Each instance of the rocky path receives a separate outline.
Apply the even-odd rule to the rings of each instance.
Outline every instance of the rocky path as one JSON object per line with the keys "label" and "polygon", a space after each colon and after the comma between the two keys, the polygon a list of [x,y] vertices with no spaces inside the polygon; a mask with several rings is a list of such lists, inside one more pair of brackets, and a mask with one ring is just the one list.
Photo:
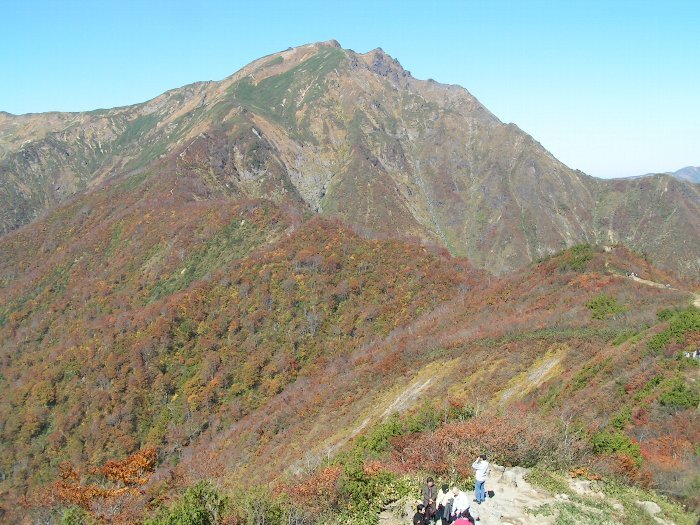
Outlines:
{"label": "rocky path", "polygon": [[[672,290],[676,290],[676,288],[673,288],[668,285],[663,284],[649,280],[643,279],[635,275],[630,275],[629,278],[639,283],[644,284],[648,286],[659,288],[663,288]],[[693,303],[692,303],[695,307],[700,308],[700,294],[694,293],[693,296]]]}
{"label": "rocky path", "polygon": [[[493,465],[490,478],[487,482],[487,490],[494,492],[494,498],[489,498],[481,504],[472,503],[473,516],[479,518],[479,523],[483,525],[501,524],[520,525],[527,525],[533,523],[535,518],[527,512],[551,501],[552,497],[542,491],[537,489],[525,480],[526,469],[517,467],[508,469]],[[548,525],[554,523],[554,516],[537,516],[537,523]]]}
{"label": "rocky path", "polygon": [[648,286],[659,288],[670,289],[675,290],[675,288],[671,288],[670,286],[653,281],[641,278],[635,275],[631,275],[629,278],[639,283],[644,284]]}
{"label": "rocky path", "polygon": [[[535,523],[543,525],[550,525],[554,523],[554,517],[534,517],[527,512],[553,500],[551,496],[535,488],[523,478],[528,470],[517,467],[507,469],[492,464],[491,473],[486,485],[487,490],[494,492],[494,498],[489,498],[480,505],[472,503],[473,516],[479,518],[478,525],[494,525],[499,524],[522,525],[529,525]],[[407,503],[404,509],[387,509],[379,515],[379,525],[402,525],[410,523],[410,517],[414,511],[414,502]],[[401,513],[405,517],[398,517]]]}
{"label": "rocky path", "polygon": [[[595,483],[584,479],[568,479],[568,486],[564,492],[553,494],[534,486],[526,480],[528,470],[520,467],[506,468],[493,464],[485,487],[495,495],[481,504],[472,503],[471,510],[474,517],[478,518],[477,525],[552,525],[556,523],[599,524],[612,525],[620,522],[615,517],[627,514],[620,502],[607,498],[597,490]],[[410,525],[417,501],[404,502],[387,508],[379,516],[379,525]],[[637,501],[633,504],[650,519],[659,525],[675,525],[672,521],[664,519],[662,509],[653,501]],[[557,521],[561,508],[569,508],[569,514],[561,517],[564,521]],[[534,512],[538,509],[550,508],[552,512]],[[585,520],[579,522],[579,516]]]}

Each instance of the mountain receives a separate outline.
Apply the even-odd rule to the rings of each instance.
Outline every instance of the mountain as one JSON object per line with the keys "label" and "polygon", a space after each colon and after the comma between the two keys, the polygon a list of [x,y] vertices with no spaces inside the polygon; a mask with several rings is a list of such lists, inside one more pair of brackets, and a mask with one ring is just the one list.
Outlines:
{"label": "mountain", "polygon": [[[666,172],[662,175],[667,175],[676,178],[676,179],[692,183],[700,183],[700,168],[696,167],[689,166],[678,170],[674,172]],[[629,177],[625,178],[628,180],[637,179],[647,177],[652,177],[659,174],[649,173],[644,175]]]}
{"label": "mountain", "polygon": [[[606,478],[601,490],[627,495],[621,508],[609,508],[611,523],[653,523],[636,501],[657,500],[668,523],[693,523],[698,519],[668,500],[699,508],[696,486],[700,470],[697,366],[682,354],[698,347],[700,316],[689,280],[677,275],[693,269],[697,188],[664,175],[631,181],[600,181],[567,169],[515,126],[500,123],[463,89],[415,79],[381,51],[360,55],[328,43],[296,48],[259,60],[223,82],[198,84],[167,93],[148,104],[87,114],[3,116],[3,175],[23,168],[29,177],[3,177],[4,195],[15,199],[0,246],[0,522],[90,523],[84,512],[111,523],[172,523],[201,504],[225,523],[376,523],[383,503],[409,496],[427,472],[446,480],[466,480],[470,456],[485,450],[499,463],[536,468],[550,492],[569,494],[545,474],[553,469]],[[534,247],[551,236],[551,250],[585,237],[591,223],[605,246],[584,242],[550,255]],[[475,240],[475,264],[454,247],[461,236]],[[622,243],[646,246],[650,253],[629,250]]]}
{"label": "mountain", "polygon": [[[32,221],[79,191],[90,190],[110,178],[132,174],[174,172],[183,177],[198,177],[211,193],[298,202],[313,213],[339,217],[366,234],[417,237],[444,245],[455,256],[466,256],[478,266],[501,274],[580,242],[609,243],[622,242],[652,258],[656,264],[695,279],[700,272],[700,190],[695,186],[661,176],[653,181],[602,181],[566,167],[517,126],[501,122],[463,88],[416,79],[379,48],[364,55],[340,48],[336,41],[298,47],[259,59],[223,81],[199,83],[172,90],[144,104],[87,113],[12,116],[0,114],[0,231],[6,232]],[[660,237],[642,234],[651,226]]]}
{"label": "mountain", "polygon": [[700,167],[695,167],[689,166],[670,173],[673,177],[693,183],[697,184],[700,183]]}

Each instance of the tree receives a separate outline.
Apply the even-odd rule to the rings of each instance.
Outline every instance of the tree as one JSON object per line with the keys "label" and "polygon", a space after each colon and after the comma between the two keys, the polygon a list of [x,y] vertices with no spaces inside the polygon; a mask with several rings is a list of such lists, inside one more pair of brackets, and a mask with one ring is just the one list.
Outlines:
{"label": "tree", "polygon": [[59,465],[59,480],[54,483],[52,491],[57,500],[84,509],[92,518],[114,522],[124,521],[120,515],[129,498],[141,495],[143,486],[148,482],[155,468],[157,455],[155,448],[146,448],[120,461],[114,460],[107,461],[102,467],[89,469],[86,476],[67,461]]}

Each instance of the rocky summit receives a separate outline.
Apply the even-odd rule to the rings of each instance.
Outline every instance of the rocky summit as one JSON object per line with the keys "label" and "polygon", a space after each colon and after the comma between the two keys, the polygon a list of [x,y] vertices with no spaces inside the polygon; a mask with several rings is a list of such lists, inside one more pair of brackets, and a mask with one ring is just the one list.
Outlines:
{"label": "rocky summit", "polygon": [[145,173],[151,178],[174,172],[180,180],[196,178],[213,195],[233,195],[296,202],[312,213],[337,216],[368,234],[416,237],[442,245],[454,255],[468,257],[475,265],[501,274],[581,242],[625,244],[650,258],[654,263],[694,279],[700,274],[700,188],[665,174],[633,180],[599,180],[566,167],[516,125],[502,123],[464,88],[416,78],[379,48],[364,54],[343,49],[334,41],[302,46],[261,58],[222,81],[197,83],[172,90],[144,104],[85,113],[12,115],[0,113],[0,232],[6,233],[36,219],[77,192],[89,190],[111,179]]}

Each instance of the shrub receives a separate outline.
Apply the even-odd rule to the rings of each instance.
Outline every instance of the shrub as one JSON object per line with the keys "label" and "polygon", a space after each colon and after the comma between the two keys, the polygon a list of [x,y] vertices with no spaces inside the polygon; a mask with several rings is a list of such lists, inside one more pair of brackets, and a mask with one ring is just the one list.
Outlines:
{"label": "shrub", "polygon": [[381,469],[378,463],[369,463],[363,460],[361,451],[356,450],[344,465],[338,484],[339,500],[344,502],[345,508],[341,508],[342,523],[351,524],[373,525],[377,523],[379,513],[385,504],[399,499],[413,493],[413,484],[406,480]]}
{"label": "shrub", "polygon": [[400,417],[394,414],[386,421],[377,425],[365,436],[358,438],[357,447],[373,454],[379,454],[390,449],[392,438],[404,435],[436,430],[444,421],[463,421],[472,417],[474,411],[469,407],[456,407],[450,404],[448,408],[444,413],[436,409],[432,403],[425,401],[415,413]]}
{"label": "shrub", "polygon": [[672,382],[670,390],[667,391],[661,394],[659,401],[662,405],[675,408],[690,408],[698,406],[700,403],[700,394],[687,385],[685,383],[680,377]]}
{"label": "shrub", "polygon": [[401,435],[405,433],[405,424],[400,420],[398,416],[394,415],[385,422],[375,426],[371,432],[365,437],[360,438],[357,443],[359,447],[374,453],[381,453],[390,448],[389,442],[390,438]]}
{"label": "shrub", "polygon": [[626,425],[630,422],[631,418],[631,410],[628,406],[619,412],[611,421],[611,425],[616,429],[620,430],[624,429]]}
{"label": "shrub", "polygon": [[613,454],[620,453],[626,455],[632,459],[637,467],[641,464],[642,458],[640,448],[638,444],[633,443],[629,437],[621,431],[613,432],[602,431],[594,434],[591,441],[594,452],[600,454]]}
{"label": "shrub", "polygon": [[600,294],[585,304],[591,310],[591,314],[594,319],[602,320],[625,311],[624,307],[618,303],[616,299],[605,294]]}
{"label": "shrub", "polygon": [[580,244],[572,247],[566,254],[563,260],[559,265],[560,270],[565,271],[570,270],[580,272],[585,271],[590,261],[593,257],[593,250],[590,244]]}
{"label": "shrub", "polygon": [[682,310],[662,310],[657,315],[661,321],[668,321],[669,325],[666,329],[652,337],[648,343],[648,348],[655,352],[661,351],[674,338],[680,345],[685,339],[686,335],[690,332],[700,332],[700,309],[693,306]]}
{"label": "shrub", "polygon": [[219,523],[228,503],[227,498],[219,493],[210,482],[199,482],[186,490],[181,500],[169,508],[161,510],[156,516],[144,521],[144,525],[214,525]]}
{"label": "shrub", "polygon": [[97,523],[92,518],[87,511],[78,506],[74,506],[64,510],[59,521],[59,525],[91,525]]}
{"label": "shrub", "polygon": [[610,357],[602,360],[583,366],[572,379],[571,386],[573,390],[578,390],[585,387],[590,383],[592,379],[600,373],[609,371],[612,361]]}

